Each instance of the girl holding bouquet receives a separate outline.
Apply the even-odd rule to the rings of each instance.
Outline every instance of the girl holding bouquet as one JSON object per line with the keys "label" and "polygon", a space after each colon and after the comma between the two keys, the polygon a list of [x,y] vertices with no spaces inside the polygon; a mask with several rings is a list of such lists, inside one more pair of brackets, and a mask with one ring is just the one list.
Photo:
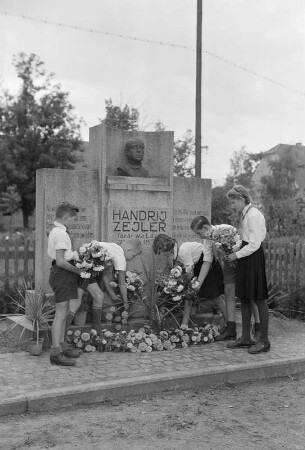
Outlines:
{"label": "girl holding bouquet", "polygon": [[[214,257],[213,252],[210,246],[205,246],[204,243],[192,242],[187,242],[183,243],[178,247],[176,240],[164,234],[160,234],[154,239],[153,246],[153,253],[168,256],[171,263],[178,261],[183,264],[187,273],[189,274],[190,278],[197,277],[198,281],[197,286],[192,288],[197,291],[199,297],[208,300],[213,300],[215,304],[221,312],[226,322],[227,319],[225,303],[221,295],[223,292],[223,284],[222,271],[219,263]],[[185,300],[182,325],[188,325],[192,307],[192,300]]]}
{"label": "girl holding bouquet", "polygon": [[[214,340],[220,341],[236,339],[236,324],[235,320],[236,302],[235,283],[236,285],[236,270],[237,264],[229,263],[224,255],[238,250],[242,243],[239,234],[235,227],[226,224],[216,225],[211,225],[208,219],[204,216],[198,216],[193,219],[191,223],[191,228],[200,238],[204,240],[206,247],[209,247],[211,253],[215,247],[219,248],[220,252],[223,274],[224,289],[227,318],[227,322],[225,327]],[[251,300],[251,307],[255,322],[255,332],[254,337],[259,339],[260,326],[258,309],[254,301],[255,300]]]}
{"label": "girl holding bouquet", "polygon": [[[262,352],[266,352],[270,350],[270,344],[268,336],[268,325],[269,319],[266,301],[268,294],[265,266],[265,258],[262,243],[266,235],[266,230],[265,219],[262,213],[252,205],[247,189],[240,185],[236,185],[227,194],[232,208],[241,213],[241,229],[242,245],[240,250],[234,252],[227,257],[228,261],[234,261],[238,259],[236,285],[236,294],[241,301],[242,323],[242,336],[234,342],[227,345],[230,348],[236,348],[249,347],[248,352],[254,354]],[[261,339],[253,345],[250,336],[251,310],[251,300],[254,300],[258,308],[261,327]]]}

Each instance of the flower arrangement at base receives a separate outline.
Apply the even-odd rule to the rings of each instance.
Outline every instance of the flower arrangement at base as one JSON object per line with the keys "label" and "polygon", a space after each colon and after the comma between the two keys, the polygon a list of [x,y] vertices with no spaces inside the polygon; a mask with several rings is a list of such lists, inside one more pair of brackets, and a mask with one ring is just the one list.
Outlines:
{"label": "flower arrangement at base", "polygon": [[[142,299],[142,295],[144,291],[144,287],[145,283],[143,281],[136,272],[126,271],[125,276],[127,291],[128,302],[131,304],[141,300]],[[120,296],[120,292],[117,279],[117,273],[115,273],[113,279],[110,283],[110,285],[116,294]]]}
{"label": "flower arrangement at base", "polygon": [[155,305],[159,324],[161,324],[164,317],[170,315],[175,318],[174,313],[180,311],[186,299],[190,301],[197,300],[198,296],[194,289],[195,285],[193,281],[190,278],[182,264],[179,263],[172,268],[169,275],[161,275],[156,279],[157,289],[156,301]]}
{"label": "flower arrangement at base", "polygon": [[89,243],[83,244],[79,249],[78,254],[78,258],[79,262],[75,263],[77,268],[83,269],[80,275],[82,279],[87,279],[95,277],[100,274],[103,270],[112,265],[112,260],[110,254],[98,241],[94,240]]}
{"label": "flower arrangement at base", "polygon": [[[240,248],[242,242],[239,233],[238,235],[238,230],[234,227],[230,225],[223,224],[215,226],[214,227],[209,236],[209,238],[215,243],[216,249],[217,247],[224,256],[228,255],[236,251]],[[236,269],[238,261],[234,260],[229,262],[227,259],[226,262]]]}
{"label": "flower arrangement at base", "polygon": [[125,310],[123,306],[118,307],[112,306],[109,309],[109,311],[105,316],[107,323],[114,323],[115,325],[115,330],[120,331],[125,324],[126,326],[128,319],[129,315],[128,311]]}
{"label": "flower arrangement at base", "polygon": [[201,345],[213,342],[215,337],[219,334],[218,327],[212,324],[206,324],[205,326],[191,328],[184,326],[180,328],[173,328],[166,330],[165,329],[155,333],[150,327],[146,325],[137,331],[133,330],[127,331],[114,332],[107,330],[102,330],[101,336],[97,336],[95,330],[91,330],[90,333],[83,333],[79,330],[67,332],[67,342],[72,343],[76,348],[80,348],[87,352],[92,352],[96,350],[109,352],[113,351],[120,352],[143,353],[146,352],[172,350],[176,348],[187,348],[193,345]]}
{"label": "flower arrangement at base", "polygon": [[82,332],[79,330],[74,330],[76,331],[69,330],[66,335],[66,343],[73,344],[76,348],[81,349],[85,352],[90,353],[95,351],[99,348],[100,344],[100,339],[95,329],[91,329],[89,333],[87,332]]}

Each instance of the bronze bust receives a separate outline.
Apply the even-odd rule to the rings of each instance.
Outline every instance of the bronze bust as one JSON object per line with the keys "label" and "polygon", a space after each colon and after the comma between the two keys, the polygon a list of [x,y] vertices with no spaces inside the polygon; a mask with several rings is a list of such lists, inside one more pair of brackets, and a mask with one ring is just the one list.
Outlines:
{"label": "bronze bust", "polygon": [[133,138],[128,140],[125,145],[125,161],[123,161],[117,169],[117,175],[121,176],[138,177],[149,177],[148,171],[142,166],[142,161],[144,157],[144,151],[145,147],[144,143],[141,139],[137,138]]}

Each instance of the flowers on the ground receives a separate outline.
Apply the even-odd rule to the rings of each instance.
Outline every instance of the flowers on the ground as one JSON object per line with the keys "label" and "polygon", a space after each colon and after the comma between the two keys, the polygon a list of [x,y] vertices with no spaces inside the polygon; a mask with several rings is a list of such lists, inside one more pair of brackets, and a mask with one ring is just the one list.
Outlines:
{"label": "flowers on the ground", "polygon": [[76,263],[76,267],[82,269],[81,275],[80,276],[85,279],[94,277],[100,273],[106,268],[112,264],[111,256],[107,250],[102,246],[100,242],[94,240],[89,243],[85,243],[79,248],[78,255],[78,262]]}
{"label": "flowers on the ground", "polygon": [[95,329],[91,329],[90,332],[83,332],[83,333],[79,330],[74,330],[76,331],[69,330],[66,335],[66,340],[69,344],[73,344],[76,348],[81,349],[85,352],[89,352],[87,353],[93,352],[98,348],[100,341],[100,340]]}
{"label": "flowers on the ground", "polygon": [[200,345],[209,343],[214,341],[215,336],[218,334],[218,327],[212,324],[208,324],[202,327],[198,327],[190,328],[186,326],[179,328],[172,328],[155,333],[149,326],[145,326],[136,331],[135,330],[115,332],[107,330],[102,330],[101,336],[97,336],[96,330],[91,330],[90,333],[81,333],[78,329],[74,333],[70,330],[67,334],[67,342],[72,343],[76,348],[80,348],[87,352],[91,352],[96,350],[103,351],[119,351],[135,353],[149,353],[153,351],[157,351],[172,350],[176,348],[186,348],[192,345]]}

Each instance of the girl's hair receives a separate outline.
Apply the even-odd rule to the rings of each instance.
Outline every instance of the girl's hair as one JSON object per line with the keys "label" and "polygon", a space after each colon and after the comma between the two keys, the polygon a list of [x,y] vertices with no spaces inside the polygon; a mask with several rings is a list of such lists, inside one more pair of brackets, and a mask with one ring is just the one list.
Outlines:
{"label": "girl's hair", "polygon": [[211,225],[209,220],[204,216],[196,216],[192,221],[190,225],[190,227],[193,231],[197,231],[202,230],[203,227],[207,225],[209,226]]}
{"label": "girl's hair", "polygon": [[228,198],[235,199],[244,199],[246,205],[252,202],[248,191],[244,186],[240,185],[235,185],[237,186],[233,186],[233,188],[228,191],[227,196]]}
{"label": "girl's hair", "polygon": [[76,216],[80,209],[70,203],[66,202],[63,202],[57,207],[56,212],[56,218],[61,218],[66,215],[72,216],[70,217]]}
{"label": "girl's hair", "polygon": [[176,240],[164,234],[160,234],[155,237],[155,238],[153,242],[152,247],[154,254],[159,254],[163,252],[167,252],[173,250],[176,244]]}

